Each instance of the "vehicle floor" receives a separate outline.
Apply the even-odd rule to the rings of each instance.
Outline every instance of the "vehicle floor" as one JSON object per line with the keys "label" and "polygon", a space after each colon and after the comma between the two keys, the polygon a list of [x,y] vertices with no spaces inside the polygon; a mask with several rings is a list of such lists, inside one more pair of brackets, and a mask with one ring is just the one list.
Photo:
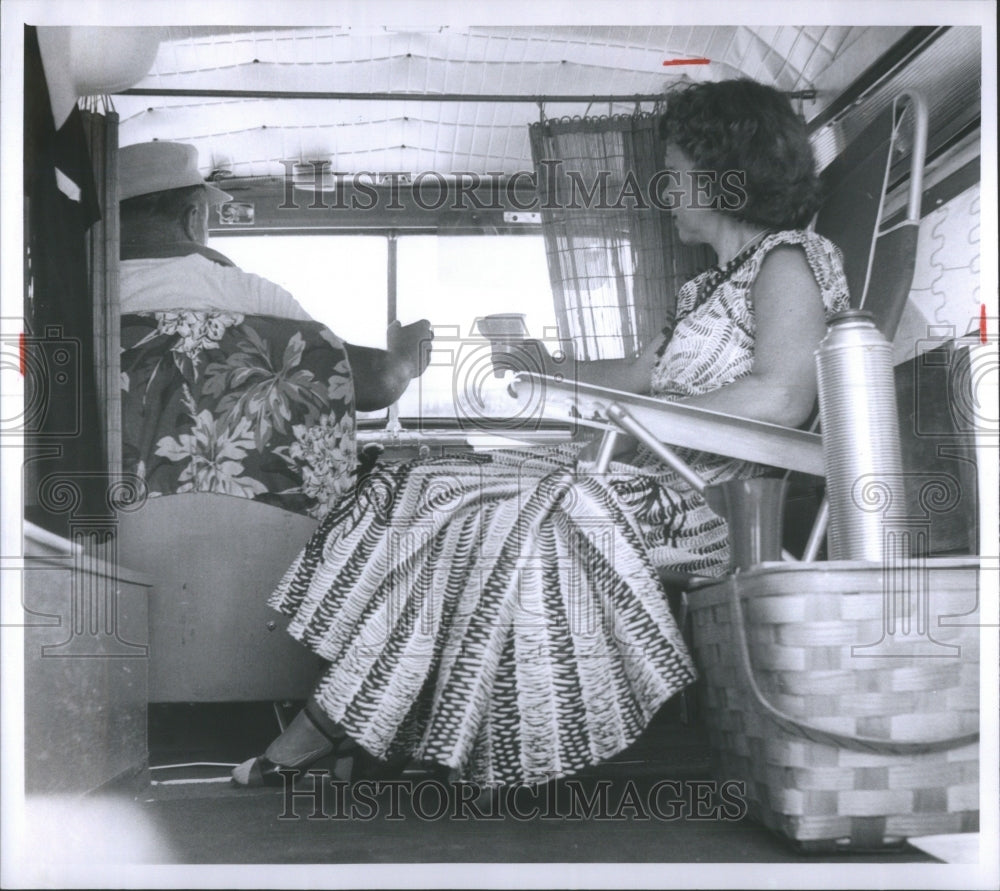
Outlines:
{"label": "vehicle floor", "polygon": [[[575,777],[505,799],[480,799],[462,804],[441,774],[414,767],[402,775],[394,800],[385,785],[356,800],[353,813],[341,786],[320,783],[321,794],[287,795],[284,789],[239,789],[228,783],[228,766],[262,751],[278,726],[271,705],[163,705],[150,708],[150,775],[126,793],[157,840],[153,861],[177,864],[375,864],[772,863],[932,863],[936,860],[908,845],[876,853],[805,854],[749,817],[711,797],[713,777],[706,735],[697,717],[685,716],[682,706],[670,702],[635,743],[611,761]],[[295,787],[298,792],[316,789],[312,776]]]}

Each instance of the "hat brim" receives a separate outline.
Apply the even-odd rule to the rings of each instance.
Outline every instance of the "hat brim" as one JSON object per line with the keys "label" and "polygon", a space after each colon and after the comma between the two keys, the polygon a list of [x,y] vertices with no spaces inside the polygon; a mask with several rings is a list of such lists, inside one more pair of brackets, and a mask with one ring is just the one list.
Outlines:
{"label": "hat brim", "polygon": [[233,197],[229,194],[223,191],[210,182],[205,182],[206,194],[210,206],[220,205],[232,201]]}

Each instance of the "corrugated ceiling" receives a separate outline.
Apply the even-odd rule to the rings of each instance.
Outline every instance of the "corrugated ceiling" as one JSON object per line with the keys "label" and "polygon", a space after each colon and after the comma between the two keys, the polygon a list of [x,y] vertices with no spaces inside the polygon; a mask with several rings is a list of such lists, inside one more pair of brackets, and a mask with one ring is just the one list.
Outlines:
{"label": "corrugated ceiling", "polygon": [[[906,27],[705,27],[429,27],[417,30],[337,28],[227,29],[165,27],[153,69],[136,88],[175,90],[383,93],[535,96],[565,94],[576,96],[658,94],[679,78],[714,79],[745,75],[787,90],[818,89],[817,100],[803,104],[803,113],[812,117],[842,89],[847,66],[855,76],[904,34]],[[548,117],[630,111],[636,103],[517,103],[424,100],[204,98],[120,95],[113,98],[121,119],[122,145],[163,138],[196,144],[204,173],[223,167],[238,176],[281,175],[290,161],[329,159],[339,171],[416,171],[508,173],[531,168],[526,126],[543,112]],[[664,62],[708,57],[709,63],[665,67]]]}

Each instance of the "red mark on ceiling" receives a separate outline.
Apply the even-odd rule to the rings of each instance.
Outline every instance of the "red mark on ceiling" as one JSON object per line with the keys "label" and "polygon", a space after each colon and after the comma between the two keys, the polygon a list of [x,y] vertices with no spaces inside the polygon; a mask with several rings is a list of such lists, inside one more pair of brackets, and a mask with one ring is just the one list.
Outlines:
{"label": "red mark on ceiling", "polygon": [[980,343],[985,345],[987,342],[987,312],[985,303],[982,303],[980,313],[980,324],[979,328],[980,338]]}
{"label": "red mark on ceiling", "polygon": [[664,60],[662,64],[664,66],[700,65],[710,64],[710,59],[700,57],[698,58]]}
{"label": "red mark on ceiling", "polygon": [[20,373],[22,377],[26,375],[27,367],[27,346],[25,333],[21,332],[19,335],[19,359]]}

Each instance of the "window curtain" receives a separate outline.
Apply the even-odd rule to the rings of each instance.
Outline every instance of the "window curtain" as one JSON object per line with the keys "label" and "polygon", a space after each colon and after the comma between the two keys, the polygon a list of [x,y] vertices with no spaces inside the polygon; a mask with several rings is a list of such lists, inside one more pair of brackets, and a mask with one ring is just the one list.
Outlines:
{"label": "window curtain", "polygon": [[120,324],[119,280],[118,276],[120,240],[118,205],[118,136],[119,118],[107,98],[89,101],[89,107],[82,110],[81,116],[92,162],[97,196],[102,217],[89,228],[86,239],[89,275],[93,305],[93,337],[96,396],[103,434],[107,470],[113,476],[121,472]]}
{"label": "window curtain", "polygon": [[712,263],[707,248],[680,245],[668,211],[657,206],[667,202],[655,199],[656,174],[662,167],[664,148],[657,134],[657,114],[639,112],[629,115],[542,120],[528,128],[539,193],[541,217],[559,336],[572,342],[578,358],[586,360],[635,357],[656,334],[673,323],[676,292],[681,284]]}
{"label": "window curtain", "polygon": [[86,234],[102,215],[80,110],[75,106],[65,122],[56,129],[35,27],[25,27],[24,136],[25,252],[24,322],[25,410],[23,428],[25,454],[24,491],[25,517],[54,533],[69,537],[73,518],[109,519],[112,515],[107,499],[106,445],[103,427],[92,422],[100,415],[95,369],[93,299]]}

